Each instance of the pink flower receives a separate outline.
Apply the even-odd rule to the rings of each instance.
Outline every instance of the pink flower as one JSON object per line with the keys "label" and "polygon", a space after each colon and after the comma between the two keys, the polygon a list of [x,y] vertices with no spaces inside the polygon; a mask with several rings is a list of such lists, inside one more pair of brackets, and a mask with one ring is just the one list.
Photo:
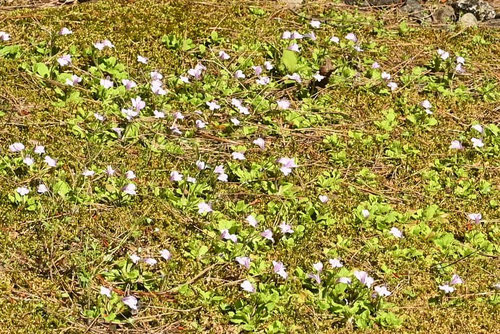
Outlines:
{"label": "pink flower", "polygon": [[321,24],[321,22],[317,20],[311,20],[310,22],[310,26],[316,29],[320,28]]}
{"label": "pink flower", "polygon": [[267,229],[260,234],[263,238],[264,238],[274,243],[273,232],[271,230]]}
{"label": "pink flower", "polygon": [[257,227],[258,222],[257,222],[256,218],[252,215],[248,215],[250,216],[247,216],[246,220],[250,226],[255,227],[253,228]]}
{"label": "pink flower", "polygon": [[57,59],[57,63],[58,62],[60,66],[66,66],[70,65],[72,61],[71,56],[72,55],[66,54]]}
{"label": "pink flower", "polygon": [[137,310],[138,308],[137,306],[138,302],[137,298],[133,296],[129,296],[122,298],[122,302],[126,305],[131,309],[133,310]]}
{"label": "pink flower", "polygon": [[290,102],[286,99],[282,99],[277,101],[278,109],[285,110],[289,108],[290,106]]}
{"label": "pink flower", "polygon": [[462,150],[464,148],[461,142],[457,140],[453,140],[455,141],[452,141],[449,148],[452,149]]}
{"label": "pink flower", "polygon": [[170,180],[174,182],[179,182],[183,180],[183,175],[180,173],[176,171],[172,171],[170,175]]}
{"label": "pink flower", "polygon": [[64,27],[59,31],[59,35],[64,36],[72,34],[73,32],[69,29],[65,27]]}
{"label": "pink flower", "polygon": [[483,141],[481,140],[483,139],[473,138],[471,140],[473,144],[473,147],[478,148],[482,148],[484,145]]}
{"label": "pink flower", "polygon": [[309,272],[308,277],[313,280],[318,284],[322,283],[321,282],[321,279],[319,275],[320,274],[314,274],[310,273]]}
{"label": "pink flower", "polygon": [[122,82],[123,85],[127,91],[132,89],[133,88],[134,88],[138,85],[135,82],[128,79],[123,79]]}
{"label": "pink flower", "polygon": [[11,37],[9,36],[11,35],[3,31],[0,31],[0,41],[9,41]]}
{"label": "pink flower", "polygon": [[148,63],[148,58],[144,57],[140,55],[137,55],[137,60],[139,63],[146,64]]}
{"label": "pink flower", "polygon": [[355,43],[358,41],[357,36],[353,33],[349,33],[345,36],[345,40],[346,39]]}
{"label": "pink flower", "polygon": [[70,86],[73,86],[81,82],[82,80],[82,78],[76,75],[72,75],[71,78],[66,79],[65,83]]}
{"label": "pink flower", "polygon": [[285,176],[289,175],[292,171],[292,168],[296,168],[298,167],[296,164],[294,159],[292,157],[292,159],[285,157],[281,157],[278,162],[283,166],[280,169]]}
{"label": "pink flower", "polygon": [[131,196],[137,195],[136,194],[136,185],[132,183],[129,183],[122,188],[122,192]]}
{"label": "pink flower", "polygon": [[206,104],[212,112],[213,111],[221,108],[221,106],[216,102],[218,101],[209,101],[211,102],[206,102]]}
{"label": "pink flower", "polygon": [[246,280],[245,281],[240,284],[242,285],[240,285],[243,290],[250,293],[255,293],[256,289],[255,288],[250,281]]}
{"label": "pink flower", "polygon": [[273,267],[273,271],[284,279],[286,280],[288,276],[288,274],[285,269],[286,269],[282,262],[274,261],[272,261]]}
{"label": "pink flower", "polygon": [[343,267],[343,265],[341,261],[339,260],[341,259],[334,258],[329,260],[329,264],[330,264],[332,268],[339,268]]}
{"label": "pink flower", "polygon": [[110,80],[108,79],[110,78],[105,78],[107,79],[101,79],[100,81],[100,85],[105,89],[109,89],[113,87],[114,85],[114,83]]}
{"label": "pink flower", "polygon": [[24,144],[23,144],[19,142],[15,142],[9,146],[9,149],[10,151],[15,153],[23,151],[25,148]]}
{"label": "pink flower", "polygon": [[251,260],[249,257],[236,257],[235,259],[239,264],[247,269],[249,269],[250,268]]}
{"label": "pink flower", "polygon": [[230,56],[224,51],[219,51],[219,55],[218,53],[220,59],[222,60],[226,60],[230,59]]}
{"label": "pink flower", "polygon": [[450,285],[464,284],[463,283],[463,281],[459,275],[455,274],[454,273],[450,281]]}
{"label": "pink flower", "polygon": [[287,224],[284,222],[282,222],[279,226],[280,229],[282,234],[293,234],[294,230],[292,229],[291,225]]}
{"label": "pink flower", "polygon": [[291,75],[287,75],[286,77],[291,80],[298,82],[296,83],[301,83],[302,81],[302,80],[299,74],[298,73],[294,73]]}
{"label": "pink flower", "polygon": [[257,145],[260,149],[264,149],[265,147],[265,142],[263,138],[258,138],[253,141],[253,144]]}
{"label": "pink flower", "polygon": [[256,80],[256,83],[259,85],[268,85],[270,82],[270,78],[266,76],[262,76],[260,77]]}
{"label": "pink flower", "polygon": [[198,212],[199,214],[203,214],[213,212],[211,205],[205,202],[202,202],[198,204]]}
{"label": "pink flower", "polygon": [[291,44],[288,48],[288,50],[299,53],[300,51],[300,46],[296,43]]}
{"label": "pink flower", "polygon": [[374,279],[368,275],[365,271],[354,271],[354,275],[361,283],[369,288],[370,288],[373,283],[374,283]]}
{"label": "pink flower", "polygon": [[101,286],[100,289],[100,294],[103,295],[108,296],[106,297],[111,298],[111,291],[110,289],[103,286]]}
{"label": "pink flower", "polygon": [[331,42],[338,44],[340,41],[340,39],[338,37],[334,36],[333,35],[330,39],[330,43]]}
{"label": "pink flower", "polygon": [[166,249],[164,249],[160,251],[160,255],[164,260],[168,261],[171,257],[171,252]]}
{"label": "pink flower", "polygon": [[482,214],[480,213],[470,213],[469,215],[468,213],[468,218],[473,221],[477,224],[479,224],[482,218]]}
{"label": "pink flower", "polygon": [[238,79],[242,79],[246,77],[244,73],[240,70],[237,70],[234,75],[235,78]]}
{"label": "pink flower", "polygon": [[328,196],[324,195],[320,195],[319,198],[319,200],[323,203],[327,203],[329,199]]}
{"label": "pink flower", "polygon": [[144,109],[146,104],[145,103],[141,98],[142,97],[138,96],[134,99],[134,98],[131,99],[132,105],[135,109],[136,111],[140,111],[140,110]]}
{"label": "pink flower", "polygon": [[234,242],[232,243],[237,243],[237,235],[235,234],[230,234],[228,230],[227,229],[223,229],[221,232],[221,238],[225,240],[230,240]]}

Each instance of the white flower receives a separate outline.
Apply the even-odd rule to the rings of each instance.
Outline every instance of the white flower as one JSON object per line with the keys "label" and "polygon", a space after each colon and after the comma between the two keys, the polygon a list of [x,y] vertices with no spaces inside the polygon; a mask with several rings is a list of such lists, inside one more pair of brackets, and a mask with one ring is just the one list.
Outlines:
{"label": "white flower", "polygon": [[42,183],[43,184],[39,184],[37,188],[37,192],[41,194],[43,194],[49,191],[49,190],[46,185]]}
{"label": "white flower", "polygon": [[34,160],[31,156],[27,155],[29,156],[26,156],[23,160],[24,163],[28,166],[30,166],[34,164]]}
{"label": "white flower", "polygon": [[152,266],[156,265],[157,264],[157,260],[153,258],[146,258],[144,262],[149,265]]}
{"label": "white flower", "polygon": [[249,224],[251,226],[255,228],[255,226],[256,228],[258,223],[256,219],[253,215],[248,215],[250,216],[247,216],[246,220]]}
{"label": "white flower", "polygon": [[397,83],[393,82],[389,82],[387,85],[391,90],[392,91],[396,90],[398,87]]}
{"label": "white flower", "polygon": [[316,28],[320,28],[321,24],[321,22],[317,20],[311,20],[310,25],[312,27],[318,29]]}
{"label": "white flower", "polygon": [[396,227],[392,227],[390,230],[390,233],[396,238],[402,238],[403,236],[402,232],[397,228]]}
{"label": "white flower", "polygon": [[286,77],[291,80],[298,82],[296,83],[301,83],[302,81],[302,80],[299,74],[298,73],[294,73],[291,75],[287,75]]}
{"label": "white flower", "polygon": [[234,75],[235,78],[238,79],[242,79],[246,77],[244,73],[240,70],[237,70]]}
{"label": "white flower", "polygon": [[67,66],[72,63],[71,55],[67,54],[65,54],[57,59],[57,63],[58,62],[60,66]]}
{"label": "white flower", "polygon": [[230,119],[232,123],[236,126],[239,126],[240,125],[240,121],[236,118],[232,118]]}
{"label": "white flower", "polygon": [[103,286],[101,286],[100,289],[100,294],[103,295],[108,296],[106,297],[111,298],[111,291],[110,289]]}
{"label": "white flower", "polygon": [[471,128],[482,134],[483,132],[484,134],[484,130],[483,127],[479,124],[476,124],[471,127]]}
{"label": "white flower", "polygon": [[471,140],[473,144],[473,147],[480,148],[484,146],[484,144],[482,140],[483,139],[473,138]]}
{"label": "white flower", "polygon": [[110,80],[106,78],[107,79],[102,79],[100,80],[100,84],[103,88],[108,89],[112,88],[114,85],[114,83]]}
{"label": "white flower", "polygon": [[277,101],[278,109],[285,110],[289,108],[290,107],[290,103],[289,101],[285,99],[282,99]]}
{"label": "white flower", "polygon": [[340,259],[336,258],[332,259],[329,259],[329,263],[332,267],[333,268],[339,268],[343,267],[343,265]]}
{"label": "white flower", "polygon": [[235,259],[239,264],[248,269],[250,268],[251,260],[249,257],[236,257]]}
{"label": "white flower", "polygon": [[302,39],[304,36],[298,32],[296,31],[292,32],[292,33],[290,37],[292,39]]}
{"label": "white flower", "polygon": [[313,267],[317,272],[321,272],[323,269],[323,264],[322,262],[318,262],[314,264],[313,263]]}
{"label": "white flower", "polygon": [[330,43],[331,42],[338,44],[340,41],[340,39],[338,37],[334,36],[333,35],[330,39]]}
{"label": "white flower", "polygon": [[136,178],[136,176],[134,172],[130,170],[125,173],[127,179],[131,180]]}
{"label": "white flower", "polygon": [[270,61],[265,61],[264,63],[264,67],[269,71],[273,69],[274,67]]}
{"label": "white flower", "polygon": [[240,152],[232,152],[232,154],[231,154],[233,159],[238,160],[244,160],[246,159],[244,155],[244,153]]}
{"label": "white flower", "polygon": [[444,60],[448,59],[449,57],[449,53],[441,49],[438,49],[437,52],[441,59]]}
{"label": "white flower", "polygon": [[165,113],[157,110],[154,110],[153,113],[155,118],[157,119],[161,119],[165,118]]}
{"label": "white flower", "polygon": [[131,195],[131,196],[136,195],[136,185],[132,183],[130,183],[126,185],[126,186],[122,188],[122,192],[126,194]]}
{"label": "white flower", "polygon": [[284,39],[291,39],[291,32],[289,31],[284,31],[281,38]]}
{"label": "white flower", "polygon": [[461,142],[457,140],[453,140],[455,141],[452,141],[449,148],[452,149],[456,149],[460,150],[463,149],[463,146]]}
{"label": "white flower", "polygon": [[480,213],[469,213],[467,217],[471,220],[475,222],[477,224],[479,224],[482,218],[482,214]]}
{"label": "white flower", "polygon": [[160,251],[160,255],[163,259],[168,261],[171,257],[171,252],[166,249],[164,249]]}
{"label": "white flower", "polygon": [[11,35],[3,31],[0,31],[0,41],[9,41],[11,37],[9,36]]}
{"label": "white flower", "polygon": [[443,284],[445,285],[440,285],[439,288],[441,290],[445,292],[443,293],[447,293],[445,294],[451,293],[455,291],[455,288],[447,284]]}
{"label": "white flower", "polygon": [[388,73],[384,71],[383,73],[382,71],[381,78],[385,80],[389,80],[391,79],[391,75]]}
{"label": "white flower", "polygon": [[362,212],[361,212],[364,218],[368,218],[370,216],[370,212],[368,210],[364,209],[363,208]]}
{"label": "white flower", "polygon": [[170,180],[174,182],[178,182],[183,180],[183,175],[180,173],[176,171],[172,171],[170,174]]}
{"label": "white flower", "polygon": [[146,64],[148,63],[148,58],[144,57],[140,55],[138,55],[137,58],[137,60],[139,63]]}
{"label": "white flower", "polygon": [[222,60],[226,60],[230,59],[230,56],[224,51],[219,51],[219,55],[218,53],[220,59]]}
{"label": "white flower", "polygon": [[425,99],[427,100],[423,100],[425,101],[421,102],[421,106],[425,109],[431,109],[432,107],[432,105],[429,100]]}
{"label": "white flower", "polygon": [[300,51],[300,46],[296,43],[294,43],[288,47],[288,50],[299,53]]}
{"label": "white flower", "polygon": [[351,284],[352,281],[351,278],[347,277],[340,277],[337,281],[338,283]]}
{"label": "white flower", "polygon": [[133,254],[129,256],[130,260],[135,264],[137,264],[140,260],[141,258],[135,254]]}
{"label": "white flower", "polygon": [[202,202],[198,204],[198,213],[201,214],[213,212],[211,205],[205,202]]}
{"label": "white flower", "polygon": [[65,27],[64,27],[59,31],[59,35],[63,36],[72,34],[73,33],[72,30],[69,29]]}
{"label": "white flower", "polygon": [[51,156],[46,155],[44,158],[45,163],[50,167],[56,167],[57,165],[57,160],[50,157]]}
{"label": "white flower", "polygon": [[23,186],[24,187],[20,187],[16,188],[16,192],[20,195],[23,196],[27,195],[30,191],[28,188]]}
{"label": "white flower", "polygon": [[96,112],[95,114],[94,112],[94,117],[98,120],[102,122],[103,121],[105,120],[105,117],[102,115]]}
{"label": "white flower", "polygon": [[260,77],[256,80],[256,82],[257,84],[262,85],[266,85],[270,83],[270,78],[266,76],[262,76]]}
{"label": "white flower", "polygon": [[45,154],[45,147],[40,145],[36,146],[35,145],[34,153],[38,154],[40,155]]}
{"label": "white flower", "polygon": [[196,165],[199,170],[204,170],[206,167],[206,163],[202,161],[198,160],[197,162],[196,160]]}
{"label": "white flower", "polygon": [[354,275],[361,283],[369,288],[370,288],[373,283],[374,283],[374,279],[368,275],[365,271],[354,271]]}
{"label": "white flower", "polygon": [[82,175],[86,177],[93,176],[95,173],[96,172],[86,169],[82,172]]}
{"label": "white flower", "polygon": [[113,176],[115,174],[115,170],[111,167],[113,166],[108,165],[106,168],[106,174],[109,176]]}
{"label": "white flower", "polygon": [[377,294],[379,297],[383,297],[390,296],[391,294],[391,292],[384,286],[376,286],[374,289]]}
{"label": "white flower", "polygon": [[253,142],[253,144],[257,145],[259,148],[264,149],[265,147],[265,141],[264,139],[259,137],[260,138],[255,139]]}
{"label": "white flower", "polygon": [[316,72],[313,76],[314,79],[319,82],[323,80],[326,77],[322,75],[318,72]]}
{"label": "white flower", "polygon": [[322,203],[327,203],[329,199],[328,196],[324,195],[319,195],[319,198]]}
{"label": "white flower", "polygon": [[345,36],[345,40],[346,39],[355,43],[358,41],[357,36],[353,33],[349,33]]}
{"label": "white flower", "polygon": [[131,90],[133,88],[137,87],[137,84],[133,81],[128,79],[124,79],[123,78],[122,83],[126,90]]}

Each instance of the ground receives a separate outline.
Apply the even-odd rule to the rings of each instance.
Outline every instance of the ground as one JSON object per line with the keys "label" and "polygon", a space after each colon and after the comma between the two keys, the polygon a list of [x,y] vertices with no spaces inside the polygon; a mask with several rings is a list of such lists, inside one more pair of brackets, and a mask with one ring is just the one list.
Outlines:
{"label": "ground", "polygon": [[[500,54],[500,31],[486,28],[467,30],[419,27],[393,11],[357,11],[341,4],[319,1],[292,11],[273,2],[149,1],[101,1],[50,9],[1,12],[0,29],[11,36],[0,44],[0,333],[106,333],[112,331],[136,333],[189,332],[347,333],[364,328],[367,332],[492,333],[498,322],[499,234],[500,64],[492,55]],[[165,96],[153,88],[151,71],[161,72]],[[317,38],[281,39],[285,30],[304,34],[313,31]],[[109,39],[115,47],[96,50],[94,43]],[[138,86],[127,91],[121,80],[133,79]],[[239,256],[251,258],[249,269],[235,261]],[[282,262],[288,277],[274,267],[272,261]],[[71,64],[59,64],[64,54],[71,54]],[[144,108],[130,102],[139,95],[145,103]],[[375,280],[373,284],[358,278],[365,272]],[[109,77],[115,87],[106,90],[102,81]],[[272,231],[274,242],[261,236],[264,230]],[[376,295],[384,285],[392,293],[387,296]],[[333,72],[319,71],[330,59]],[[295,42],[301,46],[299,53],[287,49]],[[138,54],[148,58],[147,65],[137,61]],[[286,76],[298,72],[302,83]],[[258,138],[264,139],[264,149],[253,143]],[[339,259],[344,267],[330,264],[330,259]],[[139,300],[137,311],[134,306],[126,296]],[[74,33],[60,36],[63,26]],[[350,278],[350,285],[337,281],[342,277]],[[218,52],[225,51],[231,59],[222,59]],[[317,71],[328,77],[317,82]],[[319,29],[310,24],[315,19],[321,22]],[[237,69],[247,77],[234,78]],[[72,74],[82,77],[82,82],[73,81]],[[354,33],[358,42],[344,38]],[[273,69],[263,67],[266,60],[272,63]],[[49,191],[38,192],[40,183]],[[152,111],[164,111],[165,119]],[[46,152],[34,151],[41,144]]]}

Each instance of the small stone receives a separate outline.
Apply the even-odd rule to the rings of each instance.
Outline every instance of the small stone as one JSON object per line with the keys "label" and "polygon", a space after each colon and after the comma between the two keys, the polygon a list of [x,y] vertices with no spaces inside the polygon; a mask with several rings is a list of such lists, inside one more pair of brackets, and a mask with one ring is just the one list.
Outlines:
{"label": "small stone", "polygon": [[406,13],[417,21],[421,23],[425,22],[430,20],[430,16],[429,14],[423,7],[418,0],[406,0],[405,5],[401,7],[401,10]]}
{"label": "small stone", "polygon": [[440,7],[434,12],[433,17],[433,18],[436,23],[447,24],[455,21],[455,12],[453,8],[453,7],[446,5]]}
{"label": "small stone", "polygon": [[478,22],[475,16],[471,13],[465,13],[459,20],[458,25],[463,28],[465,28],[476,27],[478,24]]}
{"label": "small stone", "polygon": [[480,0],[456,0],[452,5],[458,13],[471,13],[475,15],[478,20],[483,21],[494,19],[496,15],[495,10],[490,4],[484,1]]}

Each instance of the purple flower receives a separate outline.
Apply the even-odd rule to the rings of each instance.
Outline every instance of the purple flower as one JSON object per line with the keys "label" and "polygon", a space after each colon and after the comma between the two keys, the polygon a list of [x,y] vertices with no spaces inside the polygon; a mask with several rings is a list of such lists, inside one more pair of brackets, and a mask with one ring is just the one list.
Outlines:
{"label": "purple flower", "polygon": [[256,290],[255,288],[250,281],[246,280],[245,281],[241,283],[240,287],[245,291],[250,293],[254,293]]}
{"label": "purple flower", "polygon": [[318,262],[314,264],[313,263],[313,267],[318,273],[322,272],[323,268],[324,267],[322,262]]}
{"label": "purple flower", "polygon": [[292,229],[291,225],[287,224],[284,222],[282,222],[279,226],[280,229],[282,234],[293,234],[294,230]]}
{"label": "purple flower", "polygon": [[100,294],[109,297],[107,298],[111,298],[111,291],[110,289],[103,286],[101,286],[100,289]]}
{"label": "purple flower", "polygon": [[218,101],[212,101],[208,102],[207,100],[206,104],[212,112],[213,111],[221,108],[221,106],[216,102]]}
{"label": "purple flower", "polygon": [[132,183],[129,183],[122,188],[122,192],[129,195],[133,196],[136,195],[136,185]]}
{"label": "purple flower", "polygon": [[320,28],[321,24],[321,22],[317,20],[311,20],[310,22],[310,26],[316,29]]}
{"label": "purple flower", "polygon": [[144,57],[140,55],[137,55],[137,60],[139,63],[146,64],[148,63],[148,58]]}
{"label": "purple flower", "polygon": [[46,185],[42,183],[43,184],[39,184],[37,188],[37,192],[41,194],[43,194],[49,191],[49,190]]}
{"label": "purple flower", "polygon": [[107,79],[101,79],[100,81],[100,85],[105,89],[109,89],[113,87],[114,85],[114,83],[110,80],[108,79],[110,78],[105,78]]}
{"label": "purple flower", "polygon": [[78,76],[73,74],[71,77],[71,78],[66,79],[65,83],[70,86],[74,86],[81,82],[82,80],[82,78]]}
{"label": "purple flower", "polygon": [[354,275],[361,283],[369,288],[370,288],[373,283],[374,283],[374,279],[368,275],[365,271],[354,271]]}
{"label": "purple flower", "polygon": [[246,220],[250,226],[255,227],[253,228],[257,227],[258,222],[257,222],[256,218],[252,215],[248,215],[250,216],[247,216]]}
{"label": "purple flower", "polygon": [[130,260],[135,264],[137,264],[140,260],[141,258],[135,254],[133,254],[129,256]]}
{"label": "purple flower", "polygon": [[330,198],[326,195],[319,195],[319,200],[323,203],[327,203],[329,199]]}
{"label": "purple flower", "polygon": [[286,280],[288,276],[288,274],[285,269],[286,269],[283,263],[281,262],[276,261],[272,261],[273,267],[273,271],[284,279]]}
{"label": "purple flower", "polygon": [[9,41],[11,37],[9,36],[11,35],[3,31],[0,31],[0,41]]}
{"label": "purple flower", "polygon": [[199,170],[203,170],[206,169],[206,163],[202,161],[198,160],[196,161],[196,165]]}
{"label": "purple flower", "polygon": [[73,32],[69,29],[65,27],[64,27],[59,31],[59,35],[64,36],[72,34]]}
{"label": "purple flower", "polygon": [[89,177],[94,175],[95,173],[95,172],[91,170],[85,169],[82,173],[83,176],[85,177]]}
{"label": "purple flower", "polygon": [[234,75],[235,78],[238,79],[242,79],[246,77],[244,73],[240,70],[237,70]]}
{"label": "purple flower", "polygon": [[300,46],[296,43],[291,44],[288,48],[288,50],[299,53],[300,51]]}
{"label": "purple flower", "polygon": [[136,111],[140,111],[140,110],[144,109],[146,104],[145,103],[141,98],[142,97],[138,96],[134,99],[134,98],[131,99],[132,105],[135,109]]}
{"label": "purple flower", "polygon": [[278,162],[283,166],[280,169],[285,176],[289,175],[292,171],[292,168],[296,168],[298,167],[295,162],[294,158],[291,159],[287,157],[281,157]]}
{"label": "purple flower", "polygon": [[262,72],[263,71],[261,66],[252,66],[252,70],[253,69],[256,76],[260,76]]}
{"label": "purple flower", "polygon": [[352,282],[351,278],[347,277],[340,277],[337,281],[338,283],[351,284]]}
{"label": "purple flower", "polygon": [[230,234],[228,230],[229,229],[223,229],[221,232],[221,238],[225,240],[230,240],[234,242],[232,243],[237,243],[237,235],[235,234]]}
{"label": "purple flower", "polygon": [[261,232],[260,236],[261,235],[264,238],[274,243],[273,232],[269,229],[264,230],[266,231]]}
{"label": "purple flower", "polygon": [[127,91],[133,89],[131,88],[135,88],[137,85],[134,81],[127,79],[123,79],[122,82],[123,85]]}
{"label": "purple flower", "polygon": [[333,35],[330,39],[330,43],[331,42],[338,44],[340,41],[340,39],[338,37],[334,36]]}
{"label": "purple flower", "polygon": [[36,145],[34,149],[34,153],[38,154],[39,155],[45,154],[45,147],[41,145]]}
{"label": "purple flower", "polygon": [[387,85],[391,90],[392,91],[396,90],[398,87],[397,83],[393,82],[389,82]]}
{"label": "purple flower", "polygon": [[478,148],[480,148],[484,146],[484,144],[482,140],[483,139],[473,138],[471,140],[473,144],[473,147]]}
{"label": "purple flower", "polygon": [[219,55],[218,53],[220,59],[222,60],[226,60],[230,59],[230,56],[224,51],[219,51]]}
{"label": "purple flower", "polygon": [[236,257],[235,259],[239,264],[247,269],[249,269],[250,268],[251,260],[249,257]]}
{"label": "purple flower", "polygon": [[28,166],[30,166],[34,164],[34,160],[31,156],[27,155],[23,160],[24,163]]}
{"label": "purple flower", "polygon": [[396,227],[392,227],[390,230],[390,232],[395,238],[399,238],[398,239],[403,237],[403,235],[401,231],[397,228]]}
{"label": "purple flower", "polygon": [[105,39],[105,40],[94,43],[94,47],[100,51],[107,47],[110,48],[114,48],[114,45],[107,39]]}
{"label": "purple flower", "polygon": [[161,111],[155,110],[154,109],[153,114],[156,119],[161,119],[165,118],[165,113]]}
{"label": "purple flower", "polygon": [[450,55],[449,53],[441,49],[438,49],[437,52],[441,59],[444,60],[448,59]]}
{"label": "purple flower", "polygon": [[171,257],[171,252],[166,249],[164,249],[160,251],[160,255],[164,260],[168,261]]}
{"label": "purple flower", "polygon": [[160,80],[153,80],[151,83],[151,91],[156,95],[157,95],[161,96],[166,95],[166,91],[162,88],[163,84]]}
{"label": "purple flower", "polygon": [[147,264],[151,266],[153,266],[157,264],[157,260],[153,258],[147,258],[143,261]]}
{"label": "purple flower", "polygon": [[452,149],[462,150],[464,148],[461,142],[457,140],[453,140],[455,141],[452,141],[449,148]]}
{"label": "purple flower", "polygon": [[134,172],[130,170],[128,170],[125,174],[127,179],[131,180],[136,178],[136,176]]}
{"label": "purple flower", "polygon": [[70,65],[72,61],[71,59],[71,55],[67,54],[65,54],[57,59],[57,61],[61,67]]}
{"label": "purple flower", "polygon": [[483,127],[479,124],[474,124],[476,125],[471,126],[471,128],[482,134],[484,133],[484,131]]}
{"label": "purple flower", "polygon": [[244,153],[240,152],[232,152],[232,154],[231,154],[233,159],[238,160],[244,160],[246,159],[244,155]]}
{"label": "purple flower", "polygon": [[274,67],[270,61],[265,61],[264,63],[264,67],[269,71],[273,69]]}
{"label": "purple flower", "polygon": [[455,288],[448,285],[449,284],[443,284],[445,285],[440,285],[438,286],[440,290],[441,290],[445,293],[447,293],[445,294],[451,293],[455,291]]}
{"label": "purple flower", "polygon": [[20,187],[16,188],[16,192],[20,195],[22,196],[26,196],[30,191],[29,188],[22,186],[24,187]]}
{"label": "purple flower", "polygon": [[126,305],[131,309],[133,310],[137,310],[137,306],[138,302],[137,298],[133,296],[128,296],[123,298],[122,297],[122,302]]}
{"label": "purple flower", "polygon": [[282,99],[277,101],[278,109],[285,110],[289,108],[290,106],[290,102],[286,99]]}
{"label": "purple flower", "polygon": [[384,286],[376,286],[374,289],[376,293],[379,297],[383,297],[390,296],[391,294],[391,292]]}
{"label": "purple flower", "polygon": [[479,224],[482,218],[482,214],[480,213],[469,213],[467,217],[471,220],[475,222],[477,224]]}
{"label": "purple flower", "polygon": [[339,268],[343,267],[343,265],[339,258],[335,258],[333,259],[329,259],[329,264],[330,264],[332,268]]}
{"label": "purple flower", "polygon": [[358,39],[357,36],[353,33],[349,33],[345,36],[345,40],[346,39],[355,43],[359,40]]}
{"label": "purple flower", "polygon": [[151,72],[150,73],[150,77],[152,81],[161,81],[163,79],[163,75],[159,72],[157,71],[153,71]]}
{"label": "purple flower", "polygon": [[176,171],[172,171],[170,175],[170,180],[174,182],[178,182],[183,180],[183,175],[180,173]]}
{"label": "purple flower", "polygon": [[14,153],[23,151],[25,148],[24,144],[23,144],[19,142],[15,142],[9,146],[9,150]]}
{"label": "purple flower", "polygon": [[464,284],[463,283],[463,281],[459,275],[455,274],[454,273],[450,281],[450,285]]}
{"label": "purple flower", "polygon": [[293,31],[291,34],[290,38],[293,39],[302,39],[304,36],[298,32],[297,31]]}
{"label": "purple flower", "polygon": [[217,165],[214,169],[214,173],[219,174],[223,174],[225,172],[224,167],[223,165]]}
{"label": "purple flower", "polygon": [[374,62],[371,67],[372,69],[376,69],[380,68],[380,64],[378,62]]}
{"label": "purple flower", "polygon": [[294,73],[291,75],[287,75],[286,77],[291,80],[298,82],[296,83],[301,83],[302,81],[302,80],[299,74],[298,73]]}
{"label": "purple flower", "polygon": [[128,121],[130,121],[134,118],[139,115],[139,112],[137,111],[131,110],[133,109],[127,109],[125,108],[121,110],[122,113]]}
{"label": "purple flower", "polygon": [[203,214],[213,212],[211,205],[205,202],[202,202],[198,204],[198,212],[199,214]]}
{"label": "purple flower", "polygon": [[51,156],[46,155],[44,158],[45,163],[50,167],[56,167],[57,165],[57,160],[50,157]]}
{"label": "purple flower", "polygon": [[308,277],[313,280],[318,284],[322,283],[321,282],[321,279],[319,275],[320,274],[314,274],[310,273],[309,272]]}
{"label": "purple flower", "polygon": [[115,174],[115,170],[111,167],[113,166],[108,165],[106,168],[106,171],[105,171],[108,176],[113,176]]}
{"label": "purple flower", "polygon": [[256,83],[259,85],[268,85],[270,82],[270,78],[266,76],[262,76],[260,77],[256,80]]}
{"label": "purple flower", "polygon": [[291,32],[289,31],[284,31],[281,38],[284,39],[291,39]]}

